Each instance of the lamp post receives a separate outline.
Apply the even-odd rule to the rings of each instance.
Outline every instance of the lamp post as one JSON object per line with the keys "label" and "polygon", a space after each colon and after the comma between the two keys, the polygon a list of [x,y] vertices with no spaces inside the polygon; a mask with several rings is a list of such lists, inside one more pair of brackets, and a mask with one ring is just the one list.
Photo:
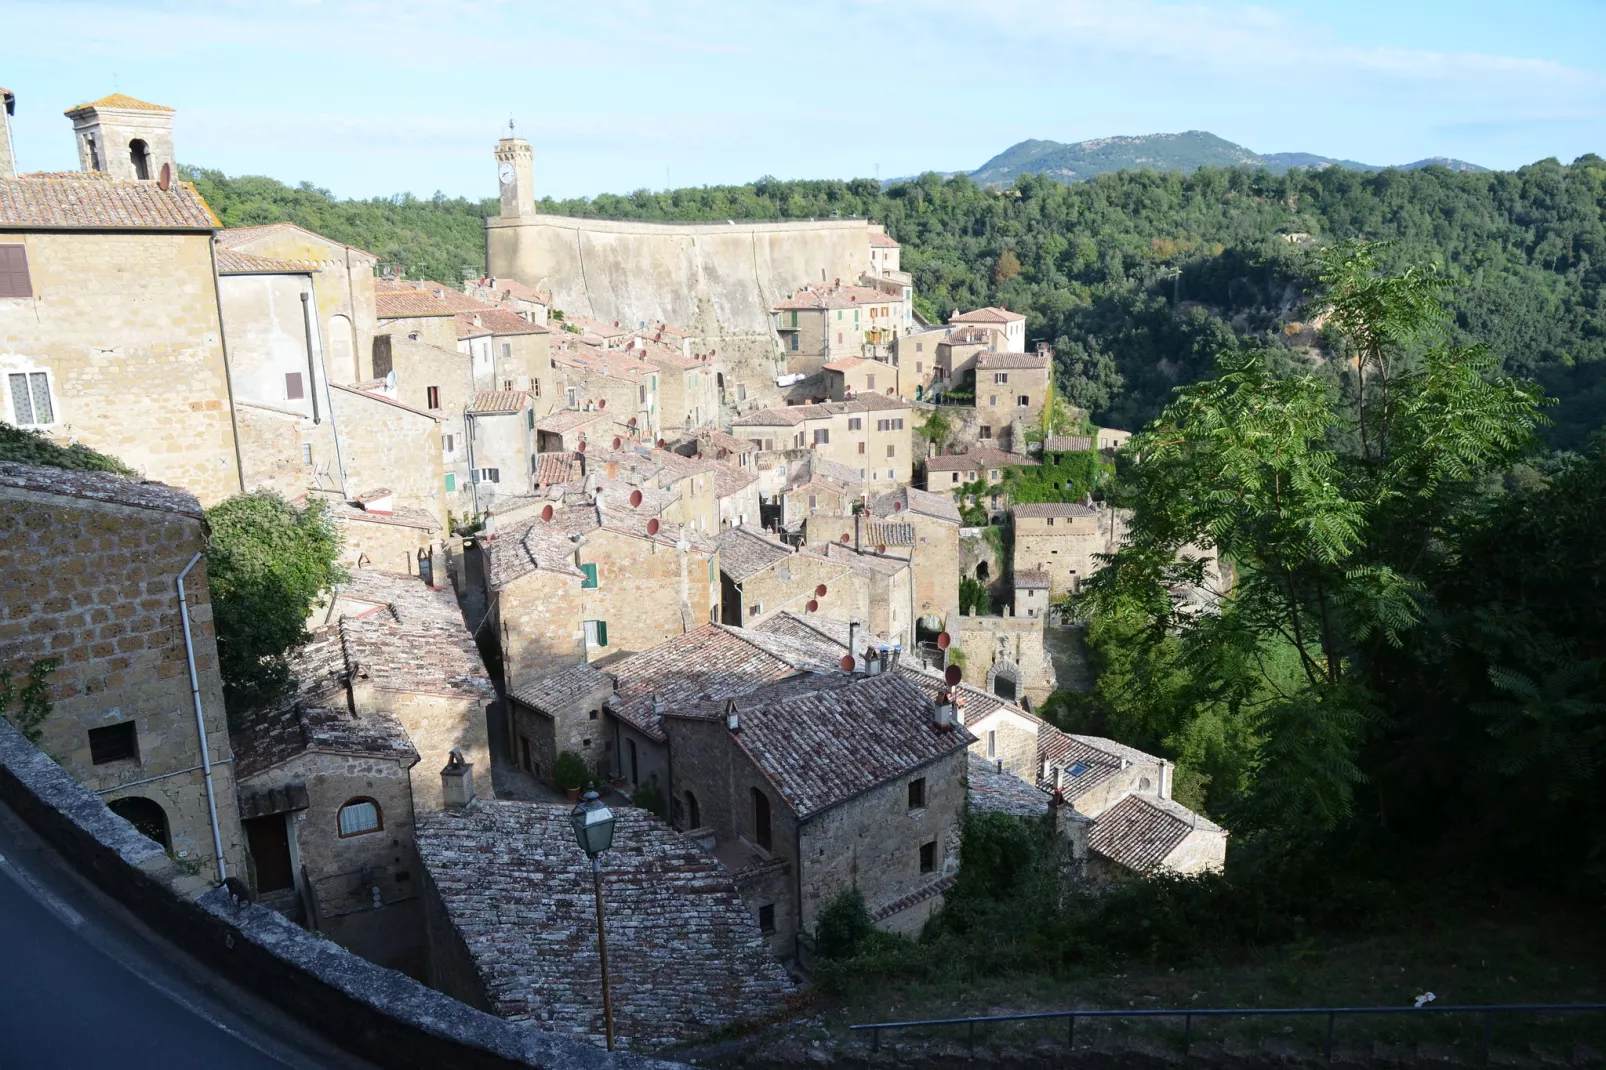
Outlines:
{"label": "lamp post", "polygon": [[579,845],[592,862],[597,921],[597,929],[607,1050],[612,1051],[614,1047],[613,1025],[607,968],[607,960],[600,872],[600,854],[610,848],[613,836],[615,817],[595,791],[588,791],[571,813],[571,822]]}

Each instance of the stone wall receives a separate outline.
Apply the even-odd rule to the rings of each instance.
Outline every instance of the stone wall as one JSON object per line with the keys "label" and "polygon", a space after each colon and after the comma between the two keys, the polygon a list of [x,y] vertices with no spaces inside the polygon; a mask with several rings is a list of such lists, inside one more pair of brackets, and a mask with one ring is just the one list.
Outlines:
{"label": "stone wall", "polygon": [[[50,656],[60,664],[48,679],[52,714],[43,723],[39,747],[105,801],[139,797],[162,806],[175,856],[215,872],[215,856],[192,699],[175,579],[205,543],[200,516],[0,484],[0,600],[0,665],[22,678],[35,660]],[[204,558],[185,579],[225,860],[235,870],[244,859]],[[126,722],[134,724],[134,757],[94,764],[88,732]],[[138,487],[113,477],[4,465],[65,483],[77,476],[98,487]],[[187,500],[198,515],[194,500],[162,488],[162,494]]]}
{"label": "stone wall", "polygon": [[358,713],[379,710],[390,712],[404,727],[421,761],[411,769],[413,805],[419,811],[443,809],[441,774],[453,750],[458,750],[476,772],[476,791],[480,796],[493,797],[487,721],[493,709],[484,699],[364,688],[353,691]]}
{"label": "stone wall", "polygon": [[[819,615],[846,622],[858,621],[867,625],[872,618],[868,584],[847,565],[808,553],[793,553],[739,583],[742,602],[742,621],[747,624],[782,610]],[[827,589],[823,596],[816,593],[821,585]],[[809,602],[815,603],[815,609],[809,609]]]}
{"label": "stone wall", "polygon": [[1045,618],[982,616],[954,616],[947,624],[947,630],[954,644],[964,655],[964,680],[976,687],[1008,697],[1007,690],[1001,691],[994,685],[999,674],[1016,680],[1019,691],[1011,700],[1018,701],[1024,697],[1031,706],[1040,706],[1056,688],[1056,676],[1044,643]]}
{"label": "stone wall", "polygon": [[[295,498],[314,488],[330,491],[340,491],[340,473],[331,422],[327,420],[315,425],[309,418],[290,410],[238,401],[235,410],[246,487],[251,490],[262,488],[270,489],[288,498]],[[305,461],[307,447],[311,447],[311,464]]]}
{"label": "stone wall", "polygon": [[678,1065],[627,1054],[610,1055],[594,1046],[546,1033],[525,1023],[507,1022],[466,1005],[394,971],[381,968],[259,906],[236,901],[223,889],[205,891],[208,882],[182,872],[157,846],[107,810],[103,803],[30,745],[11,726],[0,721],[0,798],[74,866],[158,933],[209,968],[288,1013],[342,1047],[381,1066],[422,1070],[448,1066],[468,1070],[521,1067],[561,1070],[669,1070]]}
{"label": "stone wall", "polygon": [[580,577],[534,570],[492,593],[491,618],[483,627],[494,630],[502,652],[505,689],[512,691],[586,660]]}
{"label": "stone wall", "polygon": [[[600,620],[608,623],[609,646],[589,651],[592,661],[624,651],[639,652],[714,619],[710,612],[718,601],[717,571],[711,584],[709,563],[713,555],[691,550],[681,551],[661,540],[634,536],[607,529],[598,529],[587,534],[579,552],[579,561],[598,563],[598,588],[580,590],[581,620]],[[538,572],[539,582],[549,582],[552,575]],[[684,599],[690,619],[681,614]]]}
{"label": "stone wall", "polygon": [[[0,300],[0,385],[8,372],[48,371],[55,421],[43,427],[58,440],[79,442],[116,457],[148,478],[187,488],[207,506],[241,490],[209,235],[140,232],[98,233],[75,231],[10,235],[25,245],[34,298]],[[12,418],[8,388],[4,408]]]}
{"label": "stone wall", "polygon": [[433,416],[371,395],[336,387],[331,393],[342,448],[348,493],[356,495],[387,487],[394,493],[396,505],[423,509],[431,514],[444,532],[450,504],[445,491],[440,422]]}
{"label": "stone wall", "polygon": [[[404,332],[389,335],[390,367],[376,374],[394,371],[396,379],[395,399],[414,409],[430,411],[441,419],[440,434],[452,437],[453,449],[442,453],[445,472],[455,474],[457,489],[446,497],[447,508],[460,517],[471,512],[472,495],[469,484],[468,454],[463,413],[474,397],[471,357],[456,351],[455,347],[442,348],[408,340]],[[435,388],[439,409],[429,409],[430,387]]]}
{"label": "stone wall", "polygon": [[1041,772],[1038,755],[1038,724],[1001,705],[982,718],[975,719],[961,715],[961,719],[978,739],[970,748],[971,753],[995,763],[1001,761],[1003,770],[1031,784],[1037,783]]}
{"label": "stone wall", "polygon": [[380,515],[370,519],[348,513],[335,515],[335,523],[344,536],[340,562],[350,568],[373,568],[388,572],[418,575],[418,555],[421,550],[427,555],[440,545],[440,531],[388,520]]}

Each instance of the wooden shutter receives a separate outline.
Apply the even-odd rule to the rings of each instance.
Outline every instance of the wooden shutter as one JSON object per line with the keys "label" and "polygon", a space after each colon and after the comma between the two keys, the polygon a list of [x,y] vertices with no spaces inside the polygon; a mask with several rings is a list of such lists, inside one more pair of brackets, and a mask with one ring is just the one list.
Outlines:
{"label": "wooden shutter", "polygon": [[301,372],[285,373],[285,388],[287,400],[297,400],[305,397]]}
{"label": "wooden shutter", "polygon": [[598,646],[608,646],[608,641],[607,625],[606,621],[596,621],[597,642]]}
{"label": "wooden shutter", "polygon": [[599,587],[598,576],[598,566],[594,562],[580,565],[584,578],[582,585],[583,589],[595,589]]}
{"label": "wooden shutter", "polygon": [[31,281],[26,256],[26,247],[20,244],[0,244],[0,297],[32,297]]}

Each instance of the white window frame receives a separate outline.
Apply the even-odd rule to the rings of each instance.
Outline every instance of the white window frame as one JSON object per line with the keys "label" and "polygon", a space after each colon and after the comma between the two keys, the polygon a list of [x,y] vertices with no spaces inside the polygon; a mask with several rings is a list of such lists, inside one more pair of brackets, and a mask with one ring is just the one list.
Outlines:
{"label": "white window frame", "polygon": [[[0,373],[5,376],[6,398],[7,405],[4,417],[16,427],[49,427],[61,421],[61,409],[55,392],[50,369],[30,366],[22,369],[6,368]],[[32,376],[43,375],[45,379],[46,395],[51,408],[52,420],[39,422],[36,418],[26,423],[20,420],[10,376],[24,376],[29,390],[27,401],[31,415],[38,416],[34,401]]]}

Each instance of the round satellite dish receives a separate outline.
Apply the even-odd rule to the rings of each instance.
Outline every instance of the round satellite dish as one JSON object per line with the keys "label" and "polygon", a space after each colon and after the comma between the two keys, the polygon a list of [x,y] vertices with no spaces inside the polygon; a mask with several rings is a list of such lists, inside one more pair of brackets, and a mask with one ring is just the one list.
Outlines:
{"label": "round satellite dish", "polygon": [[637,418],[633,417],[628,420],[628,426],[634,429],[637,425]]}
{"label": "round satellite dish", "polygon": [[902,502],[894,502],[893,505],[894,512],[899,512],[902,508]]}
{"label": "round satellite dish", "polygon": [[840,661],[840,666],[843,672],[852,672],[856,664],[854,657],[850,654],[842,657]]}
{"label": "round satellite dish", "polygon": [[165,191],[171,189],[173,173],[171,163],[164,162],[159,172],[158,183],[159,188]]}
{"label": "round satellite dish", "polygon": [[843,533],[840,539],[841,543],[846,544],[849,542],[849,533]]}
{"label": "round satellite dish", "polygon": [[621,448],[623,440],[620,436],[614,436],[612,444],[612,449],[618,450]]}
{"label": "round satellite dish", "polygon": [[631,491],[629,498],[630,507],[639,507],[643,501],[643,496],[639,488]]}
{"label": "round satellite dish", "polygon": [[824,597],[827,593],[827,588],[825,584],[821,584],[816,586],[815,593],[817,597]]}
{"label": "round satellite dish", "polygon": [[656,517],[648,520],[646,527],[648,535],[656,535],[660,529],[660,522]]}
{"label": "round satellite dish", "polygon": [[606,398],[602,398],[597,403],[598,410],[605,409],[606,405]]}
{"label": "round satellite dish", "polygon": [[554,516],[554,510],[552,505],[548,504],[543,507],[541,514],[541,519],[545,522],[551,522]]}
{"label": "round satellite dish", "polygon": [[806,610],[811,613],[818,611],[818,602],[812,599],[806,603]]}
{"label": "round satellite dish", "polygon": [[945,630],[937,638],[936,642],[939,649],[945,650],[949,648],[952,642],[951,637]]}
{"label": "round satellite dish", "polygon": [[656,443],[656,446],[661,449],[665,447],[666,443],[664,438],[659,438]]}
{"label": "round satellite dish", "polygon": [[959,684],[962,679],[962,671],[959,665],[951,665],[945,670],[944,677],[947,684],[951,686]]}
{"label": "round satellite dish", "polygon": [[576,448],[577,452],[583,454],[586,449],[586,441],[582,438],[578,443]]}
{"label": "round satellite dish", "polygon": [[887,549],[885,545],[879,545],[877,549],[877,553],[881,554],[885,554]]}

